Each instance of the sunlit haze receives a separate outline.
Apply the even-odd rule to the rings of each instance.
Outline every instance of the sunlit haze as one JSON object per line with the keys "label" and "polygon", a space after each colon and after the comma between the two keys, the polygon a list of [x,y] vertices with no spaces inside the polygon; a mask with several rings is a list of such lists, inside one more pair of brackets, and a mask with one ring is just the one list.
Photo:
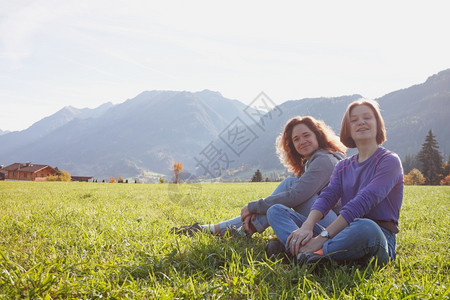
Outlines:
{"label": "sunlit haze", "polygon": [[194,92],[206,89],[220,92],[224,97],[250,103],[262,90],[276,103],[309,97],[328,97],[357,94],[370,98],[380,97],[390,92],[424,82],[427,77],[450,67],[450,45],[447,32],[450,26],[446,1],[226,1],[222,2],[212,1],[20,1],[0,0],[0,130],[23,130],[39,120],[68,105],[80,108],[94,108],[106,102],[120,103],[146,90],[185,90]]}

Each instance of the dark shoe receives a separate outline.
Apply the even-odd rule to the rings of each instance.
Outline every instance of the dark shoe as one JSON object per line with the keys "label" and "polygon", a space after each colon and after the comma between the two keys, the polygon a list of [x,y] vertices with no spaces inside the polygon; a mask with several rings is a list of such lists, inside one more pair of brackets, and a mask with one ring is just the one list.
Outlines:
{"label": "dark shoe", "polygon": [[198,222],[194,223],[195,224],[184,226],[171,228],[170,232],[180,235],[192,236],[196,233],[198,232],[202,232],[204,230],[200,225]]}
{"label": "dark shoe", "polygon": [[302,265],[321,264],[329,261],[329,259],[321,255],[314,253],[300,253],[299,255],[298,253],[296,260],[297,264]]}
{"label": "dark shoe", "polygon": [[227,229],[223,236],[227,236],[244,237],[249,237],[247,233],[243,228],[242,226],[238,228],[237,229],[234,225],[233,227]]}
{"label": "dark shoe", "polygon": [[289,261],[290,257],[290,256],[286,251],[286,249],[284,245],[277,238],[276,240],[272,240],[266,243],[265,248],[265,252],[268,259],[274,262],[280,259],[283,259],[283,263]]}

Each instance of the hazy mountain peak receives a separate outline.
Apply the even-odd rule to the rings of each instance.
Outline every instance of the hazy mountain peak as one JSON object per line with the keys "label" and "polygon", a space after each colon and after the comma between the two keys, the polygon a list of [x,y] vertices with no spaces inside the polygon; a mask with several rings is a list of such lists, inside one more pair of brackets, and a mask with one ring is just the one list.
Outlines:
{"label": "hazy mountain peak", "polygon": [[193,94],[202,95],[208,95],[212,96],[223,97],[221,93],[217,91],[213,91],[208,89],[204,89],[204,90],[196,92]]}
{"label": "hazy mountain peak", "polygon": [[430,85],[436,84],[440,84],[444,82],[446,82],[450,80],[450,69],[445,69],[447,70],[440,71],[440,72],[429,77],[427,79],[425,83],[426,84],[432,84]]}
{"label": "hazy mountain peak", "polygon": [[140,98],[145,97],[147,97],[146,98],[155,96],[162,93],[170,92],[171,91],[159,90],[152,90],[150,91],[144,91],[139,94],[132,99]]}
{"label": "hazy mountain peak", "polygon": [[0,135],[6,134],[10,132],[11,131],[6,130],[4,131],[0,129]]}
{"label": "hazy mountain peak", "polygon": [[59,111],[68,111],[74,113],[78,112],[79,110],[79,109],[69,105],[70,106],[66,106],[64,107]]}

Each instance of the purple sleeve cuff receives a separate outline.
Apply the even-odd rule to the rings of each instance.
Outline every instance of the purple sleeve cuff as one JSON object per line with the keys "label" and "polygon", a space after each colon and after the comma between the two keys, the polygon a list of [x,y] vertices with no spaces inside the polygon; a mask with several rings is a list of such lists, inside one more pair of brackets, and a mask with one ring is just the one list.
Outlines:
{"label": "purple sleeve cuff", "polygon": [[311,210],[316,210],[320,211],[325,217],[328,214],[329,210],[323,202],[321,198],[318,198],[313,205],[312,204]]}
{"label": "purple sleeve cuff", "polygon": [[349,224],[354,221],[354,217],[347,211],[341,211],[341,215]]}

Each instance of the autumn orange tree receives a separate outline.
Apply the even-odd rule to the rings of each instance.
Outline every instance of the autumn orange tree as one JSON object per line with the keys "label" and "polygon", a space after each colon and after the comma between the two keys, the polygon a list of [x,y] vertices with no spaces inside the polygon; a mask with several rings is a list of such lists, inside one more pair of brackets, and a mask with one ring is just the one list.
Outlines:
{"label": "autumn orange tree", "polygon": [[421,185],[425,183],[425,178],[421,172],[418,169],[414,168],[408,174],[404,176],[404,181],[405,185]]}
{"label": "autumn orange tree", "polygon": [[57,175],[49,176],[45,179],[48,181],[65,181],[70,182],[71,180],[71,176],[69,172],[67,171],[62,171],[64,170],[60,171],[59,171]]}
{"label": "autumn orange tree", "polygon": [[179,183],[179,174],[183,172],[183,166],[181,162],[177,162],[179,163],[174,163],[173,168],[173,169],[175,176],[175,182],[178,183]]}
{"label": "autumn orange tree", "polygon": [[440,181],[440,185],[450,185],[450,175],[447,175],[445,178]]}

